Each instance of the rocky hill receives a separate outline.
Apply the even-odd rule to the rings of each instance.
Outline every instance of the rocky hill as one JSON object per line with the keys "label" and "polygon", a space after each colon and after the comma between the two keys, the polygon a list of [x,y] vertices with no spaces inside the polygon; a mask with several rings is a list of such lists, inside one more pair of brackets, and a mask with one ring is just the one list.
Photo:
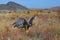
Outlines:
{"label": "rocky hill", "polygon": [[0,10],[12,10],[10,11],[15,10],[15,11],[18,10],[20,11],[25,10],[30,10],[24,6],[14,2],[9,2],[5,4],[0,4]]}
{"label": "rocky hill", "polygon": [[56,10],[56,11],[60,10],[60,6],[58,6],[50,8],[50,10]]}

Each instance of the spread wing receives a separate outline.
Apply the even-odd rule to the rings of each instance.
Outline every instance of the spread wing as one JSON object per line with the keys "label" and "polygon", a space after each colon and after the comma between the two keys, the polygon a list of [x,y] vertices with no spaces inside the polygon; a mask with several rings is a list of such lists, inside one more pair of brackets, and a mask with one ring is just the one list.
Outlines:
{"label": "spread wing", "polygon": [[29,21],[29,24],[32,25],[33,23],[33,21],[35,17],[34,15]]}
{"label": "spread wing", "polygon": [[22,18],[23,19],[18,19],[17,21],[13,23],[14,27],[18,26],[16,27],[20,26],[23,26],[25,20]]}

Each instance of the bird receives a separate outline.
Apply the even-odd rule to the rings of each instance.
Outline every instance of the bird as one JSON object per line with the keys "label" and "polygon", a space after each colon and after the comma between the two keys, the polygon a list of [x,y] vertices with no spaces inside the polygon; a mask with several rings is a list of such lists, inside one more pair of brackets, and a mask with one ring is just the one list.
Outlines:
{"label": "bird", "polygon": [[30,26],[31,27],[33,25],[33,21],[35,17],[35,16],[31,17],[28,23],[27,20],[24,18],[20,18],[15,22],[13,23],[14,27],[15,29],[15,27],[20,28],[24,28],[26,31],[27,33]]}

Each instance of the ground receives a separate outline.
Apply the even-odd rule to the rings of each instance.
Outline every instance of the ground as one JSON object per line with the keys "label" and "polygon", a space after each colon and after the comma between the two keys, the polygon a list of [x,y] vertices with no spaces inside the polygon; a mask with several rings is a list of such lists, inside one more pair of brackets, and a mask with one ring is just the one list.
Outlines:
{"label": "ground", "polygon": [[29,20],[33,15],[31,14],[17,13],[7,13],[5,14],[0,14],[0,40],[8,40],[6,39],[11,40],[60,40],[60,24],[59,19],[58,19],[56,14],[50,13],[51,14],[46,13],[48,14],[41,13],[38,15],[36,15],[36,17],[33,22],[33,27],[32,25],[29,29],[29,32],[27,34],[24,29],[22,29],[14,28],[12,24],[18,19],[22,17],[24,17],[28,22]]}

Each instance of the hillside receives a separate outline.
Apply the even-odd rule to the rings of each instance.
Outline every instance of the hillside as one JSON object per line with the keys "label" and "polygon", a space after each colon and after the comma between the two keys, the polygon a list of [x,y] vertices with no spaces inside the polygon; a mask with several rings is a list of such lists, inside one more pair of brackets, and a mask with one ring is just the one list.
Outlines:
{"label": "hillside", "polygon": [[58,6],[50,8],[50,10],[58,10],[56,11],[60,10],[60,6]]}
{"label": "hillside", "polygon": [[5,4],[0,4],[0,10],[29,10],[29,9],[17,3],[13,2],[9,2]]}

